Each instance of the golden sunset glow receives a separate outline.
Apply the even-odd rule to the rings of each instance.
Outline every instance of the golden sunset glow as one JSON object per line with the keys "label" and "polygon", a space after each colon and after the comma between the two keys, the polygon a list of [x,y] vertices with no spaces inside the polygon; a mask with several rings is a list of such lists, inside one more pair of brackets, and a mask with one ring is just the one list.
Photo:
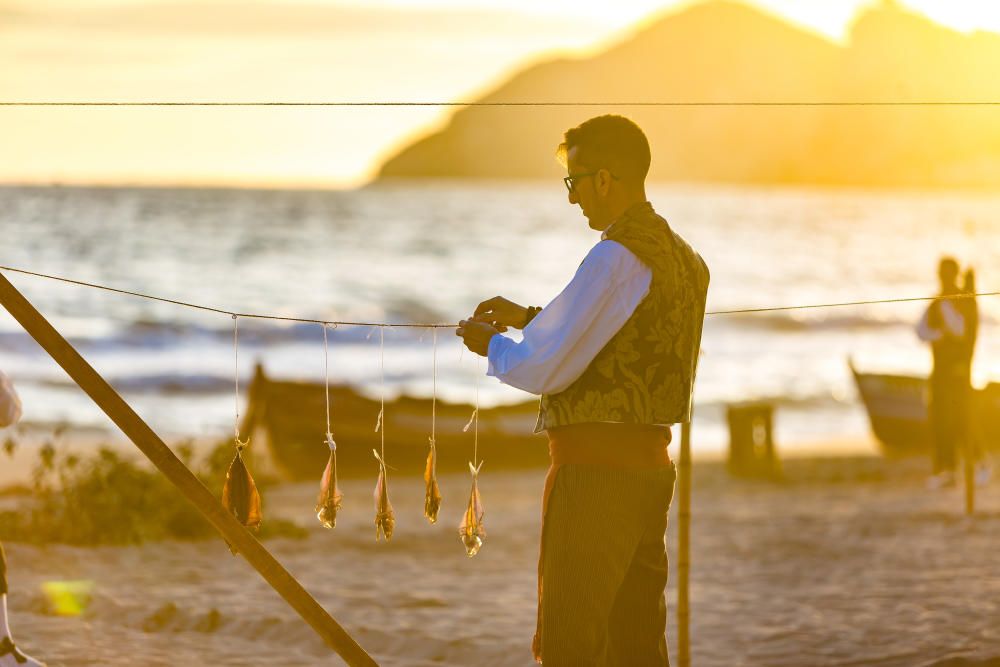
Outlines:
{"label": "golden sunset glow", "polygon": [[[626,38],[636,29],[697,3],[634,0],[616,3],[557,0],[552,2],[423,0],[267,2],[217,0],[197,5],[142,0],[30,1],[0,2],[6,23],[0,49],[0,86],[5,100],[299,100],[473,100],[524,67],[552,58],[590,56]],[[427,107],[396,109],[75,109],[1,108],[0,182],[154,182],[348,186],[366,182],[399,147],[445,124],[453,110]],[[842,43],[857,12],[879,3],[761,0],[752,6]],[[904,6],[958,30],[1000,30],[1000,7],[987,3],[910,0]],[[992,71],[996,64],[983,61],[981,69]]]}

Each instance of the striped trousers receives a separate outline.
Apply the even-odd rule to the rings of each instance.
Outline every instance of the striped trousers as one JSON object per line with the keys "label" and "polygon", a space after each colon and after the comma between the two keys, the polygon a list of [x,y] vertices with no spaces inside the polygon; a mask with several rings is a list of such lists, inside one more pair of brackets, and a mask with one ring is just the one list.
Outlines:
{"label": "striped trousers", "polygon": [[541,569],[544,591],[541,601],[541,660],[546,667],[574,666],[643,667],[664,667],[669,665],[666,641],[666,609],[665,590],[668,574],[665,534],[677,471],[672,466],[640,470],[617,470],[585,465],[563,465],[558,469],[547,504],[542,539]]}

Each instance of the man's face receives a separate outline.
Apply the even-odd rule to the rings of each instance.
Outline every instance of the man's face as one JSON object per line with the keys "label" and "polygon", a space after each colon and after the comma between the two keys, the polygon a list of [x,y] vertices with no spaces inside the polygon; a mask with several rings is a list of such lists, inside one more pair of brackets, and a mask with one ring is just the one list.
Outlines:
{"label": "man's face", "polygon": [[602,212],[603,199],[598,191],[596,176],[592,173],[597,170],[588,165],[581,164],[578,158],[579,154],[578,147],[574,146],[567,153],[567,175],[571,177],[583,174],[591,174],[575,179],[573,189],[568,194],[568,203],[579,205],[584,216],[588,219],[588,223],[591,228],[602,232],[609,224]]}

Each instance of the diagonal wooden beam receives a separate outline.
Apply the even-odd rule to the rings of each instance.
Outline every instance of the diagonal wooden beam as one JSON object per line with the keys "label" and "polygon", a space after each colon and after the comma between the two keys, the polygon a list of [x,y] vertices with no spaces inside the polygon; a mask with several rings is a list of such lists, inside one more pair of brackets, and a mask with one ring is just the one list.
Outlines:
{"label": "diagonal wooden beam", "polygon": [[108,383],[4,276],[0,273],[0,302],[34,339],[94,401],[142,452],[178,489],[267,582],[315,631],[329,647],[338,653],[349,666],[368,667],[378,665],[364,650],[269,552],[236,519],[173,453],[162,440],[135,412]]}

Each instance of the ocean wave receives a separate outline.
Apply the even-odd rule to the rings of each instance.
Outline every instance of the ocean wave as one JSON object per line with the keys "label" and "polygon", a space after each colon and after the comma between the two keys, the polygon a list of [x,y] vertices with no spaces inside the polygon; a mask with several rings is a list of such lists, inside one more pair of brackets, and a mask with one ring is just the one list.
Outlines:
{"label": "ocean wave", "polygon": [[[790,332],[803,332],[863,330],[882,330],[902,327],[914,329],[917,323],[916,319],[857,314],[838,313],[834,310],[828,314],[820,314],[815,309],[795,311],[751,313],[737,313],[721,316],[722,321],[737,325],[742,328],[751,327],[764,330]],[[1000,319],[980,309],[980,325],[992,326],[1000,323]],[[709,317],[710,321],[716,318]]]}
{"label": "ocean wave", "polygon": [[812,316],[781,313],[738,313],[725,316],[730,323],[743,328],[750,327],[767,330],[794,333],[800,332],[837,331],[864,329],[868,330],[915,326],[915,322],[897,318],[888,318],[868,317],[861,315],[846,315]]}
{"label": "ocean wave", "polygon": [[[202,325],[174,322],[159,322],[141,321],[129,323],[103,335],[68,336],[69,342],[82,351],[104,353],[119,350],[163,350],[200,343],[232,345],[233,331],[231,318],[221,327],[207,327]],[[322,345],[323,335],[321,326],[316,323],[299,322],[291,323],[265,323],[248,318],[239,322],[239,345],[260,347],[275,345],[301,343]],[[372,334],[374,326],[343,325],[328,328],[328,338],[331,344],[363,343],[378,338]],[[38,347],[25,331],[6,331],[0,333],[0,350],[18,353],[34,352]],[[426,329],[414,328],[410,329],[394,329],[391,336],[386,335],[386,345],[411,344],[423,338],[429,340]],[[399,317],[389,318],[389,323],[407,321]],[[421,320],[433,322],[440,318],[428,317]]]}

